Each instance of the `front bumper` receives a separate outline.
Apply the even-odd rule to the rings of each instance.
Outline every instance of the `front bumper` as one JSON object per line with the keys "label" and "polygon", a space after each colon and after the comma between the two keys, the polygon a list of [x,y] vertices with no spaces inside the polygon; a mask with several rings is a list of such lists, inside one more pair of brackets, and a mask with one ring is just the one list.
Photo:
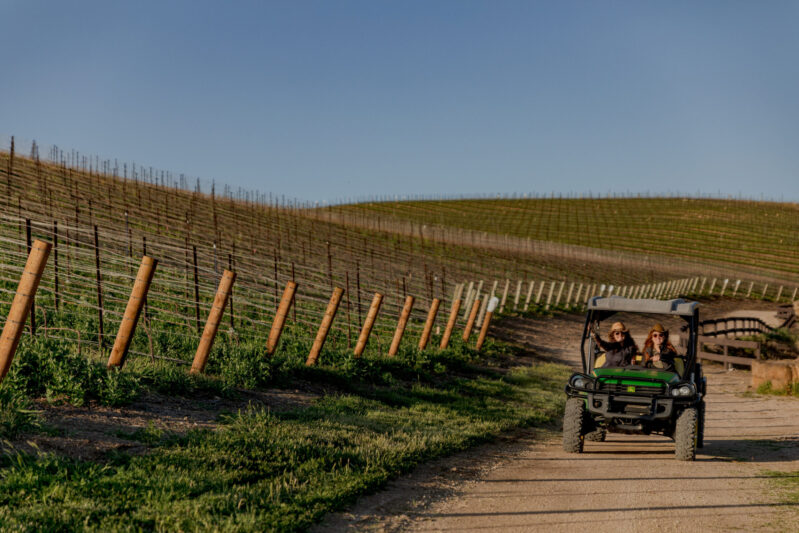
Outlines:
{"label": "front bumper", "polygon": [[674,407],[674,399],[670,398],[602,393],[587,393],[587,408],[590,413],[601,416],[606,419],[616,418],[635,419],[645,421],[650,421],[658,419],[667,419],[671,417]]}

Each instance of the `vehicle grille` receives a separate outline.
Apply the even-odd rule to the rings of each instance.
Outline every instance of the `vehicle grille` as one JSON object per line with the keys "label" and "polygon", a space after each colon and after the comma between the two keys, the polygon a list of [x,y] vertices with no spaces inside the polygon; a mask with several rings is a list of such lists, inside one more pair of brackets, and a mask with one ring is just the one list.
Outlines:
{"label": "vehicle grille", "polygon": [[[629,385],[614,383],[600,382],[597,387],[599,391],[614,393],[629,393],[628,388]],[[664,389],[662,385],[635,385],[635,393],[640,394],[662,394]]]}

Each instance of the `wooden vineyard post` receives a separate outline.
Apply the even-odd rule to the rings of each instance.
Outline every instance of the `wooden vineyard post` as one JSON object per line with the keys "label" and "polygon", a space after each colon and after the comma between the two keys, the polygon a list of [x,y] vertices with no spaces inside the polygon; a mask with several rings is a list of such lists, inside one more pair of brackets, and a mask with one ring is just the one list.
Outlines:
{"label": "wooden vineyard post", "polygon": [[18,345],[36,292],[50,252],[51,244],[36,239],[33,244],[25,266],[0,339],[0,382],[8,372]]}
{"label": "wooden vineyard post", "polygon": [[556,308],[560,306],[560,301],[563,291],[565,285],[565,281],[562,281],[559,286],[559,288],[554,306]]}
{"label": "wooden vineyard post", "polygon": [[553,281],[550,283],[550,287],[546,303],[545,309],[549,309],[550,308],[554,292],[554,288],[556,283],[557,282]]}
{"label": "wooden vineyard post", "polygon": [[720,296],[724,297],[725,292],[729,282],[729,279],[724,279],[724,281],[720,292]]}
{"label": "wooden vineyard post", "polygon": [[494,296],[488,294],[482,301],[480,309],[477,316],[476,324],[479,328],[483,322],[485,314],[487,309],[487,305]]}
{"label": "wooden vineyard post", "polygon": [[463,338],[464,342],[468,341],[472,331],[481,302],[480,299],[475,299],[472,305],[472,308],[469,314],[462,338]]}
{"label": "wooden vineyard post", "polygon": [[506,280],[500,305],[500,312],[504,312],[504,310],[508,294],[509,289],[510,281],[511,280],[507,279]]}
{"label": "wooden vineyard post", "polygon": [[573,293],[574,286],[574,282],[570,282],[569,288],[564,305],[565,309],[570,307],[571,298]]}
{"label": "wooden vineyard post", "polygon": [[533,291],[535,282],[531,280],[529,283],[528,291],[526,297],[524,306],[523,311],[528,311]]}
{"label": "wooden vineyard post", "polygon": [[201,373],[205,370],[206,363],[222,318],[233,284],[236,278],[236,273],[225,269],[220,280],[219,286],[196,352],[195,356],[191,369],[191,374]]}
{"label": "wooden vineyard post", "polygon": [[402,337],[406,328],[407,324],[414,302],[414,297],[409,295],[405,298],[405,303],[401,312],[392,342],[388,354],[390,356],[394,356],[397,354]]}
{"label": "wooden vineyard post", "polygon": [[457,320],[457,316],[462,302],[460,298],[453,301],[448,322],[440,343],[439,348],[443,350],[447,348],[454,328]]}
{"label": "wooden vineyard post", "polygon": [[375,321],[379,311],[380,306],[382,302],[383,295],[379,293],[375,293],[358,340],[354,352],[354,356],[357,358],[361,357],[366,345]]}
{"label": "wooden vineyard post", "polygon": [[440,304],[440,299],[434,298],[432,301],[423,332],[418,345],[419,350],[424,350],[426,347],[429,341]]}
{"label": "wooden vineyard post", "polygon": [[326,339],[343,295],[343,289],[336,287],[334,290],[324,315],[310,352],[306,362],[306,366],[311,366],[315,365]]}
{"label": "wooden vineyard post", "polygon": [[546,282],[545,281],[541,281],[540,283],[539,281],[539,286],[536,297],[535,301],[536,305],[540,304],[541,299],[543,291],[545,287]]}
{"label": "wooden vineyard post", "polygon": [[123,367],[127,353],[135,331],[158,261],[145,255],[141,262],[116,338],[107,363],[107,367]]}
{"label": "wooden vineyard post", "polygon": [[489,326],[493,313],[496,308],[498,303],[498,299],[496,297],[492,297],[488,304],[486,314],[483,321],[476,345],[476,350],[479,351],[482,347],[486,337]]}
{"label": "wooden vineyard post", "polygon": [[734,297],[736,296],[741,283],[741,279],[737,280],[734,286],[732,296]]}
{"label": "wooden vineyard post", "polygon": [[273,322],[267,342],[267,355],[273,355],[276,349],[290,308],[298,285],[292,281],[288,281],[283,294],[276,314]]}
{"label": "wooden vineyard post", "polygon": [[472,299],[475,295],[474,291],[473,293],[474,281],[470,282],[466,291],[466,296],[463,303],[464,307],[464,312],[463,319],[466,320],[468,316],[469,306],[471,305]]}

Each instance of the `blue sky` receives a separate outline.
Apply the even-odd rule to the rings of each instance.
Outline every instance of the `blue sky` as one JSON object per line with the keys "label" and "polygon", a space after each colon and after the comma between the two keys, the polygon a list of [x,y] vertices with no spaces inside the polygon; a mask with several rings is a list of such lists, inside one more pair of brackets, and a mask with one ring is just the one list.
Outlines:
{"label": "blue sky", "polygon": [[512,193],[704,193],[799,201],[799,2],[624,2],[316,1],[253,2],[164,1],[152,2],[0,0],[0,133],[198,177],[316,202],[362,196]]}

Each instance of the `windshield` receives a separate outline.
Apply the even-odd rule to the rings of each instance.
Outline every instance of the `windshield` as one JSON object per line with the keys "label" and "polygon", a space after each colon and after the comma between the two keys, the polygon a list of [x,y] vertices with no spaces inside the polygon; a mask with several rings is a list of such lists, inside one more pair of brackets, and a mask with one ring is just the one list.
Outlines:
{"label": "windshield", "polygon": [[682,375],[685,368],[688,339],[688,334],[685,320],[678,316],[668,315],[655,315],[628,313],[617,313],[603,321],[594,321],[589,324],[588,333],[583,339],[588,357],[588,370],[592,371],[596,368],[614,368],[649,369]]}

